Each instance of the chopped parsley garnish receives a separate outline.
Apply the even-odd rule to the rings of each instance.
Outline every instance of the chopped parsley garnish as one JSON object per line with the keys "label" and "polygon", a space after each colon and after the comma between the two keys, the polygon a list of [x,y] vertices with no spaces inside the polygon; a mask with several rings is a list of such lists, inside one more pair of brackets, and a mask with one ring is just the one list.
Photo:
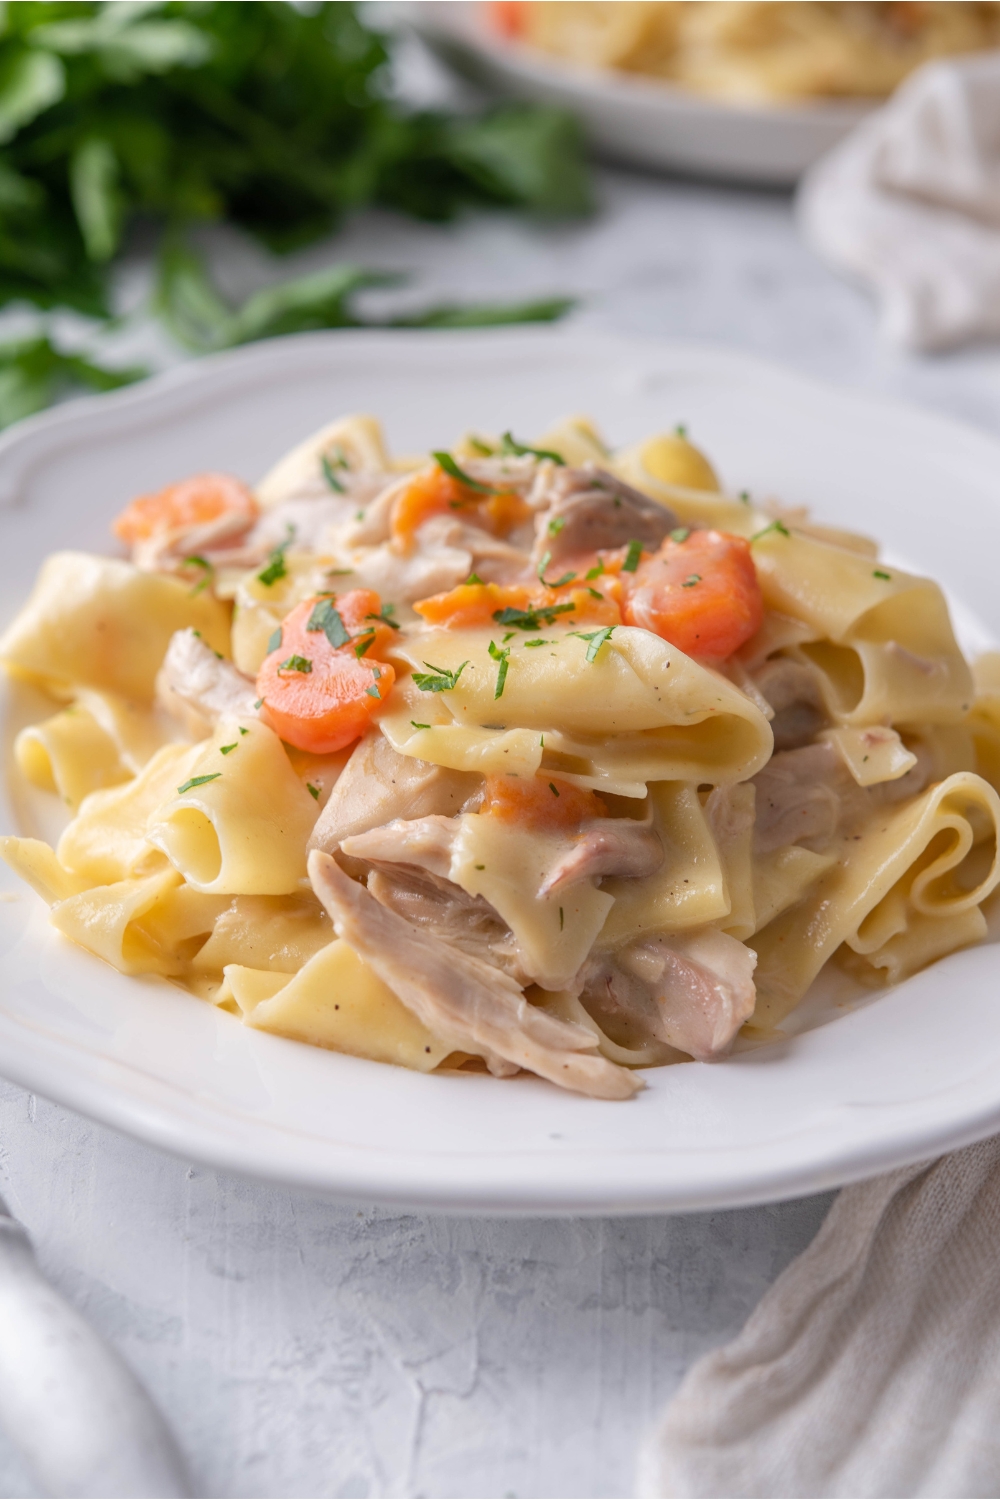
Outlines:
{"label": "chopped parsley garnish", "polygon": [[320,788],[307,781],[306,785],[307,789],[314,799],[318,801],[320,794]]}
{"label": "chopped parsley garnish", "polygon": [[183,795],[192,789],[203,785],[213,781],[221,776],[222,772],[217,772],[193,777],[178,787],[177,790],[178,795]]}
{"label": "chopped parsley garnish", "polygon": [[886,581],[891,581],[891,574],[883,570],[877,569],[873,571],[873,577]]}
{"label": "chopped parsley garnish", "polygon": [[475,585],[483,585],[484,582],[479,575],[474,572],[468,576],[465,582],[466,586]]}
{"label": "chopped parsley garnish", "polygon": [[466,440],[469,447],[473,449],[478,455],[488,457],[493,455],[494,450],[489,444],[474,436],[469,436]]}
{"label": "chopped parsley garnish", "polygon": [[259,698],[254,705],[254,709],[259,710],[263,705],[263,699]]}
{"label": "chopped parsley garnish", "polygon": [[516,633],[515,631],[506,631],[502,638],[502,644],[506,644],[507,642],[515,637]]}
{"label": "chopped parsley garnish", "polygon": [[413,673],[413,681],[420,691],[438,692],[453,690],[456,686],[467,661],[463,661],[458,668],[452,671],[438,667],[431,663],[425,661],[424,665],[431,669],[429,673]]}
{"label": "chopped parsley garnish", "polygon": [[375,639],[375,632],[372,630],[354,638],[359,642],[355,645],[354,652],[355,656],[359,659],[365,655]]}
{"label": "chopped parsley garnish", "polygon": [[603,601],[605,596],[597,590],[590,586],[588,586],[587,591],[590,596],[596,599]]}
{"label": "chopped parsley garnish", "polygon": [[548,459],[560,466],[565,466],[565,459],[555,451],[543,449],[517,442],[509,431],[504,433],[501,442],[502,452],[516,456],[531,455],[540,459]]}
{"label": "chopped parsley garnish", "polygon": [[396,607],[393,603],[386,603],[379,613],[370,613],[365,616],[365,620],[371,620],[380,622],[397,631],[401,628],[398,623],[390,617],[395,613]]}
{"label": "chopped parsley garnish", "polygon": [[277,668],[278,672],[291,671],[307,674],[312,672],[312,664],[311,660],[296,654],[284,660]]}
{"label": "chopped parsley garnish", "polygon": [[684,527],[679,527],[670,532],[670,539],[676,543],[681,544],[686,541],[691,534],[690,528]]}
{"label": "chopped parsley garnish", "polygon": [[547,528],[548,534],[554,536],[559,534],[564,528],[566,524],[566,517],[558,516],[549,522]]}
{"label": "chopped parsley garnish", "polygon": [[591,581],[603,575],[604,569],[602,564],[598,564],[589,569],[585,575],[585,581]]}
{"label": "chopped parsley garnish", "polygon": [[431,454],[442,470],[468,488],[480,493],[487,494],[497,493],[495,487],[478,481],[464,471],[449,452],[441,451],[435,451]]}
{"label": "chopped parsley garnish", "polygon": [[374,682],[365,690],[366,695],[380,700],[381,695],[377,687]]}
{"label": "chopped parsley garnish", "polygon": [[429,723],[421,723],[410,720],[411,724],[415,729],[420,730],[428,729],[431,727]]}
{"label": "chopped parsley garnish", "polygon": [[285,540],[272,550],[267,566],[257,575],[258,581],[269,587],[282,578],[286,576],[287,570],[285,559],[285,553],[294,538],[295,532],[295,527],[289,524]]}
{"label": "chopped parsley garnish", "polygon": [[233,743],[219,747],[221,755],[227,755],[233,751],[238,747],[238,742],[233,742]]}
{"label": "chopped parsley garnish", "polygon": [[745,504],[750,504],[750,492],[746,490],[741,490],[738,497],[741,502]]}
{"label": "chopped parsley garnish", "polygon": [[687,439],[688,430],[686,424],[679,423],[675,425],[674,432],[677,437],[683,440]]}
{"label": "chopped parsley garnish", "polygon": [[349,463],[342,449],[338,446],[335,451],[335,457],[331,460],[330,456],[324,453],[321,457],[321,466],[324,477],[330,488],[339,493],[345,493],[345,486],[337,476],[336,469],[348,470]]}
{"label": "chopped parsley garnish", "polygon": [[494,621],[503,626],[511,626],[521,630],[534,632],[547,625],[552,625],[556,617],[567,612],[574,612],[576,607],[573,603],[568,602],[563,604],[548,606],[540,605],[530,610],[523,610],[510,607],[494,612],[493,617]]}
{"label": "chopped parsley garnish", "polygon": [[643,549],[641,541],[633,539],[629,541],[625,559],[622,564],[622,571],[632,573],[636,572]]}
{"label": "chopped parsley garnish", "polygon": [[249,733],[248,729],[242,726],[238,726],[240,735],[244,736]]}
{"label": "chopped parsley garnish", "polygon": [[524,642],[525,648],[536,648],[544,646],[551,643],[541,638],[535,639]]}
{"label": "chopped parsley garnish", "polygon": [[498,672],[494,695],[495,700],[500,698],[503,694],[509,663],[509,658],[511,647],[500,648],[491,640],[488,647],[489,656],[498,663]]}
{"label": "chopped parsley garnish", "polygon": [[553,782],[549,782],[548,786],[550,791],[552,792],[554,796],[558,797],[561,795]]}
{"label": "chopped parsley garnish", "polygon": [[564,930],[564,911],[563,907],[559,907],[560,931]]}
{"label": "chopped parsley garnish", "polygon": [[268,655],[281,648],[282,642],[282,627],[278,626],[272,633],[268,640],[267,649]]}
{"label": "chopped parsley garnish", "polygon": [[790,532],[781,520],[776,519],[764,528],[751,536],[750,541],[751,544],[762,538],[770,533],[774,532],[786,537],[790,537]]}
{"label": "chopped parsley garnish", "polygon": [[701,575],[695,574],[691,574],[688,578],[684,580],[682,586],[686,588],[689,588],[694,586],[701,582]]}
{"label": "chopped parsley garnish", "polygon": [[604,643],[608,640],[616,627],[612,625],[587,633],[574,631],[570,633],[589,643],[586,655],[587,662],[593,662]]}
{"label": "chopped parsley garnish", "polygon": [[352,639],[344,624],[342,617],[328,597],[319,601],[313,608],[306,626],[308,632],[323,632],[331,645],[336,649],[345,645]]}
{"label": "chopped parsley garnish", "polygon": [[195,567],[202,570],[202,575],[191,588],[191,594],[197,594],[205,590],[211,584],[215,571],[214,565],[203,556],[195,554],[184,559],[184,567]]}
{"label": "chopped parsley garnish", "polygon": [[551,552],[547,551],[543,554],[538,566],[537,575],[543,586],[554,589],[562,587],[573,581],[578,576],[574,571],[567,572],[558,579],[553,581],[545,580],[545,571],[551,561]]}

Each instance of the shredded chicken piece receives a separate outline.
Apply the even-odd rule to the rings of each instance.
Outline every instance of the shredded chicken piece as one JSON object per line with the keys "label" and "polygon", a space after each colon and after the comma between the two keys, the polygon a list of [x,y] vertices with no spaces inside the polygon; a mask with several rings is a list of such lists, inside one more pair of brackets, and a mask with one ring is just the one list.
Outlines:
{"label": "shredded chicken piece", "polygon": [[510,975],[520,984],[526,985],[532,981],[524,969],[517,943],[511,930],[488,901],[482,896],[471,896],[450,880],[440,878],[422,869],[399,864],[376,865],[369,871],[367,889],[379,902],[405,919],[412,925]]}
{"label": "shredded chicken piece", "polygon": [[775,657],[765,662],[752,676],[752,680],[774,712],[771,722],[776,751],[790,750],[809,744],[829,722],[824,706],[817,673],[806,664],[783,657]]}
{"label": "shredded chicken piece", "polygon": [[373,862],[403,863],[415,866],[443,879],[448,879],[454,843],[458,827],[457,819],[439,815],[430,815],[414,819],[396,819],[385,825],[342,839],[340,847],[344,855]]}
{"label": "shredded chicken piece", "polygon": [[899,778],[866,787],[859,786],[835,746],[825,741],[776,754],[752,780],[756,788],[756,817],[753,852],[760,855],[794,843],[821,854],[827,851],[836,837],[851,837],[880,806],[897,803],[917,794],[928,784],[933,773],[933,758],[927,747],[916,746],[917,764]]}
{"label": "shredded chicken piece", "polygon": [[377,728],[359,741],[338,780],[311,836],[309,847],[335,853],[343,840],[401,819],[416,819],[435,814],[449,816],[457,813],[480,788],[483,780],[475,774],[450,770],[410,757],[398,754]]}
{"label": "shredded chicken piece", "polygon": [[253,719],[258,717],[256,688],[254,682],[239,672],[232,662],[218,657],[192,628],[174,632],[156,681],[156,697],[164,708],[198,734],[206,735],[220,718]]}
{"label": "shredded chicken piece", "polygon": [[582,1027],[563,1022],[530,1005],[516,981],[477,958],[438,941],[374,899],[364,887],[344,873],[330,856],[314,850],[309,857],[309,873],[313,888],[330,915],[338,936],[346,940],[426,1027],[451,1048],[485,1056],[488,1065],[497,1058],[535,1073],[565,1088],[600,1098],[628,1098],[643,1086],[641,1079],[597,1054],[594,1036]]}
{"label": "shredded chicken piece", "polygon": [[635,539],[650,549],[657,548],[670,531],[680,524],[672,511],[591,463],[580,467],[555,470],[548,486],[550,505],[536,517],[536,538],[532,561],[536,568],[546,551],[551,555],[550,568],[558,567],[563,561],[622,546]]}
{"label": "shredded chicken piece", "polygon": [[663,865],[664,853],[660,837],[653,827],[650,814],[649,820],[640,821],[629,818],[595,818],[584,822],[572,845],[548,874],[538,892],[539,899],[579,881],[609,876],[644,878],[653,875]]}

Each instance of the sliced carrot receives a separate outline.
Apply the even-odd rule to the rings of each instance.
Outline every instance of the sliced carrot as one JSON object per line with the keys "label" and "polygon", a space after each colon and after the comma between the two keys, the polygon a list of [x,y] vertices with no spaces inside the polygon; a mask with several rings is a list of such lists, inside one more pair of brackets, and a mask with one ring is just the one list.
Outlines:
{"label": "sliced carrot", "polygon": [[577,825],[585,818],[608,816],[606,804],[593,791],[582,789],[555,777],[549,778],[541,773],[533,777],[499,775],[487,777],[481,813],[540,830],[555,830]]}
{"label": "sliced carrot", "polygon": [[526,5],[523,0],[491,0],[489,11],[493,25],[500,34],[515,39],[523,33],[526,23]]}
{"label": "sliced carrot", "polygon": [[244,519],[248,527],[260,513],[254,496],[240,480],[223,473],[203,473],[167,486],[159,492],[138,497],[129,503],[112,525],[115,534],[129,546],[165,531],[179,530],[208,523],[226,515]]}
{"label": "sliced carrot", "polygon": [[318,754],[333,753],[362,736],[395,681],[394,668],[381,658],[394,632],[381,621],[381,602],[375,591],[359,589],[340,596],[318,595],[301,602],[283,619],[279,641],[263,662],[257,677],[257,692],[263,704],[263,718],[289,745]]}
{"label": "sliced carrot", "polygon": [[505,491],[478,491],[464,484],[436,465],[414,475],[397,496],[393,504],[390,520],[390,530],[393,541],[405,551],[412,549],[417,529],[432,516],[445,513],[468,514],[475,523],[494,534],[504,536],[515,526],[530,516],[530,509],[518,494]]}
{"label": "sliced carrot", "polygon": [[599,589],[565,587],[559,590],[526,584],[468,583],[415,603],[413,607],[427,623],[455,628],[503,625],[506,621],[497,619],[506,609],[539,616],[537,625],[528,628],[546,628],[557,621],[572,624],[585,620],[606,624],[620,623],[621,615],[617,604]]}
{"label": "sliced carrot", "polygon": [[723,661],[748,640],[761,626],[764,611],[762,596],[748,542],[743,538],[713,530],[691,531],[682,541],[669,536],[655,554],[643,554],[634,573],[621,572],[619,576],[625,593],[623,612],[625,622],[650,630],[689,655],[711,661]]}

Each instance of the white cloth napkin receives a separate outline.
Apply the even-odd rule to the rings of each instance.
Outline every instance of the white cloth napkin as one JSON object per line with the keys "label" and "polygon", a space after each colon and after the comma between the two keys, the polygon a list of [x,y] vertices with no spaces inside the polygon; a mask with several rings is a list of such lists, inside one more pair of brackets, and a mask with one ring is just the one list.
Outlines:
{"label": "white cloth napkin", "polygon": [[690,1370],[642,1457],[640,1494],[665,1497],[828,1497],[995,1496],[1000,1493],[1000,1137],[840,1192],[813,1244],[779,1277],[733,1343],[706,1356]]}
{"label": "white cloth napkin", "polygon": [[799,190],[799,222],[808,243],[834,267],[859,279],[873,289],[880,304],[882,332],[893,342],[912,349],[934,350],[1000,335],[1000,53],[987,53],[926,65],[904,83],[887,105],[868,118],[807,174]]}

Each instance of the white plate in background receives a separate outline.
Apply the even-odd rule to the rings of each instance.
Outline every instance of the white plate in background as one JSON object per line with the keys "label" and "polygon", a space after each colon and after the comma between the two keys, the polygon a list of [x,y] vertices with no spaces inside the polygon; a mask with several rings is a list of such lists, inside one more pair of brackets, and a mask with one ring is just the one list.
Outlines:
{"label": "white plate in background", "polygon": [[771,186],[792,187],[804,171],[876,106],[870,101],[844,100],[797,103],[782,105],[726,103],[641,75],[571,64],[503,37],[487,26],[485,7],[473,0],[423,0],[395,7],[439,57],[466,76],[498,93],[568,109],[581,120],[590,143],[612,157],[641,166]]}
{"label": "white plate in background", "polygon": [[[0,865],[0,1073],[32,1090],[192,1160],[344,1197],[440,1210],[516,1213],[627,1213],[739,1205],[807,1193],[926,1157],[1000,1130],[1000,953],[992,944],[964,952],[857,1006],[809,1006],[787,1039],[712,1065],[686,1064],[647,1072],[648,1089],[629,1103],[606,1103],[572,1096],[531,1077],[424,1076],[319,1050],[254,1031],[163,981],[125,978],[49,929],[43,904]],[[827,388],[748,357],[708,348],[542,330],[487,333],[338,333],[305,335],[207,359],[123,392],[84,400],[33,419],[0,438],[0,598],[5,622],[20,604],[44,555],[60,546],[106,549],[109,521],[127,499],[199,468],[230,469],[252,480],[291,444],[340,412],[375,411],[399,451],[448,445],[466,427],[534,435],[562,414],[587,410],[615,443],[684,421],[732,486],[811,505],[827,521],[871,532],[942,581],[979,624],[980,639],[1000,638],[1000,443],[948,419]],[[30,799],[19,798],[11,777],[0,813],[3,828],[33,833]],[[3,727],[8,772],[12,723]]]}

